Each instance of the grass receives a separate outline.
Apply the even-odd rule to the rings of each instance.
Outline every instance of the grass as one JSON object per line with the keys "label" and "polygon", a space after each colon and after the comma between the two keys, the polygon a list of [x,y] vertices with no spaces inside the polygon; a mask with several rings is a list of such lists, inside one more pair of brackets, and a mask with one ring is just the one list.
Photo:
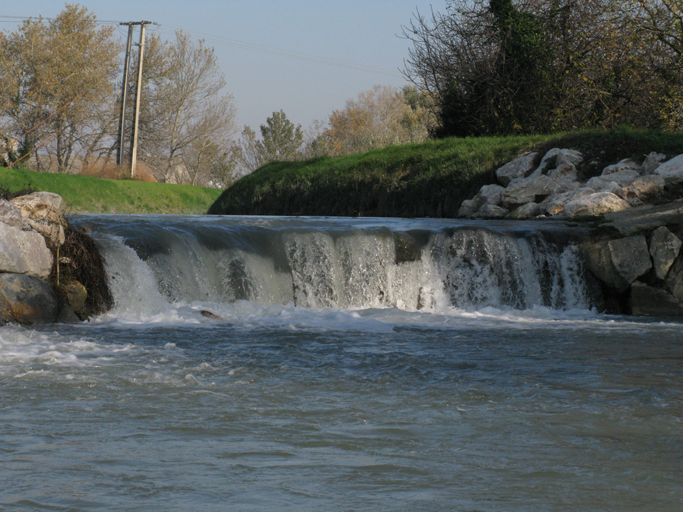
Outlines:
{"label": "grass", "polygon": [[567,134],[504,137],[454,138],[417,144],[390,147],[362,154],[320,158],[299,162],[274,162],[241,179],[227,189],[211,207],[209,213],[247,215],[314,215],[347,216],[456,217],[460,202],[475,195],[482,185],[495,183],[495,170],[524,151],[535,150],[539,152],[538,161],[548,149],[555,147],[573,148],[584,152],[584,165],[579,169],[585,179],[598,174],[606,166],[627,157],[642,161],[648,152],[655,151],[671,156],[683,153],[683,134],[632,130],[626,128],[612,131],[591,131]]}
{"label": "grass", "polygon": [[102,179],[86,176],[35,172],[21,169],[0,168],[0,187],[13,191],[24,189],[32,189],[57,193],[64,199],[66,213],[177,214],[205,214],[208,208],[220,195],[221,191],[216,189],[126,180],[116,180]]}

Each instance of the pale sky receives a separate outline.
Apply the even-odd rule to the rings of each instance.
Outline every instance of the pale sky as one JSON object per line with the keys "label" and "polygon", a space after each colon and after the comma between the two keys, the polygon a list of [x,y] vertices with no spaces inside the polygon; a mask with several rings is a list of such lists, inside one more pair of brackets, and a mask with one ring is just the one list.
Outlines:
{"label": "pale sky", "polygon": [[[408,84],[399,71],[408,55],[409,42],[399,37],[401,26],[409,23],[416,9],[428,14],[431,5],[437,11],[444,12],[447,0],[121,0],[85,0],[76,2],[94,12],[100,21],[154,21],[162,26],[149,28],[171,39],[176,28],[185,29],[196,39],[204,39],[214,47],[227,82],[226,91],[233,94],[238,113],[238,125],[248,124],[256,131],[274,111],[284,110],[290,120],[307,128],[313,120],[325,120],[334,110],[343,108],[346,101],[377,84],[400,86]],[[3,1],[0,11],[0,30],[14,30],[20,21],[9,17],[54,16],[64,8],[65,2],[49,0],[26,0],[22,2]],[[128,27],[119,27],[118,32],[123,42]],[[289,57],[293,53],[302,54],[300,60]]]}

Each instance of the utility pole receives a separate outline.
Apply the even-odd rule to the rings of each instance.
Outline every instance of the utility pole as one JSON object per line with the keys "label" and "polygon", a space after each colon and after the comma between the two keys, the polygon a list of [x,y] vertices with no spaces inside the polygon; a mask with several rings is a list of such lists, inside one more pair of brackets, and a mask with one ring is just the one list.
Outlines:
{"label": "utility pole", "polygon": [[130,52],[132,41],[133,26],[140,25],[141,29],[140,36],[138,70],[136,80],[136,90],[135,105],[131,138],[131,162],[130,173],[131,177],[135,177],[135,173],[137,157],[138,128],[139,124],[139,114],[142,84],[142,78],[144,51],[145,31],[147,25],[152,24],[157,25],[159,24],[144,20],[139,22],[135,22],[119,23],[129,27],[122,92],[122,103],[120,112],[118,142],[117,157],[117,164],[122,166],[125,154],[124,147],[125,114],[127,99],[128,72],[130,65]]}
{"label": "utility pole", "polygon": [[128,25],[128,34],[125,58],[121,102],[118,137],[118,143],[116,157],[116,162],[117,166],[122,166],[124,157],[124,145],[125,117],[127,98],[128,79],[130,63],[130,53],[132,41],[133,29],[134,22],[130,22],[128,23],[120,23],[120,25]]}

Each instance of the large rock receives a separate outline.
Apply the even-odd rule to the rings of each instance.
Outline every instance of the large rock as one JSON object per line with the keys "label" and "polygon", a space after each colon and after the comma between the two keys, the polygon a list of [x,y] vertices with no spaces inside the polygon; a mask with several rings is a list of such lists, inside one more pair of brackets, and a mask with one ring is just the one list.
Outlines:
{"label": "large rock", "polygon": [[628,202],[632,206],[638,206],[644,204],[648,199],[658,195],[664,191],[665,181],[661,176],[652,173],[651,175],[643,176],[636,179],[631,183],[621,188],[618,195]]}
{"label": "large rock", "polygon": [[0,274],[0,319],[10,322],[14,322],[26,325],[52,323],[56,320],[59,311],[57,295],[51,286],[45,281],[36,277],[16,274]]}
{"label": "large rock", "polygon": [[600,192],[583,196],[574,199],[565,205],[564,210],[565,215],[569,217],[592,216],[599,216],[607,213],[625,210],[631,208],[628,203],[613,193],[607,192]]}
{"label": "large rock", "polygon": [[530,219],[538,216],[541,212],[539,204],[532,202],[521,206],[517,208],[513,211],[508,214],[507,218],[515,220],[519,220]]}
{"label": "large rock", "polygon": [[679,257],[675,261],[668,274],[665,283],[667,288],[670,292],[679,302],[683,303],[683,258]]}
{"label": "large rock", "polygon": [[664,280],[678,255],[683,244],[680,239],[663,225],[652,232],[649,242],[649,251],[652,257],[653,264],[656,275],[659,279]]}
{"label": "large rock", "polygon": [[35,193],[31,195],[27,195],[14,198],[10,202],[21,210],[22,217],[36,221],[42,221],[55,223],[64,225],[66,224],[60,208],[55,207],[54,205],[61,205],[61,197],[55,194],[45,192],[43,193]]}
{"label": "large rock", "polygon": [[587,243],[582,246],[587,266],[594,275],[611,287],[620,292],[625,291],[634,280],[648,272],[652,267],[650,255],[645,237],[641,235],[613,240]]}
{"label": "large rock", "polygon": [[611,174],[617,174],[627,170],[631,171],[635,171],[639,176],[642,171],[642,166],[637,163],[631,159],[627,158],[622,160],[616,164],[611,165],[604,168],[602,172],[602,176],[607,176]]}
{"label": "large rock", "polygon": [[595,193],[593,189],[583,187],[578,189],[551,195],[542,202],[539,206],[541,212],[553,216],[563,213],[565,205],[575,199]]}
{"label": "large rock", "polygon": [[35,232],[21,230],[20,228],[0,222],[0,272],[7,272],[30,275],[44,278],[48,276],[52,268],[53,258],[52,252],[48,249],[44,237]]}
{"label": "large rock", "polygon": [[457,216],[460,218],[468,218],[473,216],[477,212],[477,208],[473,200],[467,199],[462,202],[459,208]]}
{"label": "large rock", "polygon": [[630,298],[631,314],[636,315],[659,316],[679,316],[683,315],[683,306],[670,294],[665,290],[652,287],[637,281],[632,284]]}
{"label": "large rock", "polygon": [[62,199],[59,195],[47,192],[36,192],[29,195],[21,196],[11,200],[11,204],[20,209],[21,215],[31,228],[39,233],[45,238],[48,245],[53,248],[57,248],[63,244],[65,239],[64,227],[66,227],[67,223],[61,211]]}
{"label": "large rock", "polygon": [[592,189],[596,192],[610,192],[618,196],[621,192],[621,186],[617,182],[608,180],[608,178],[598,177],[593,177],[586,182],[585,186]]}
{"label": "large rock", "polygon": [[627,236],[635,234],[648,234],[652,231],[660,226],[667,225],[679,225],[683,224],[683,201],[679,200],[674,202],[656,206],[645,206],[619,212],[605,214],[601,225],[601,229],[606,230],[617,230],[622,236]]}
{"label": "large rock", "polygon": [[565,163],[548,172],[548,176],[553,179],[559,183],[567,184],[571,186],[575,182],[577,182],[578,176],[578,172],[574,164],[569,163]]}
{"label": "large rock", "polygon": [[668,186],[677,186],[683,184],[683,155],[679,155],[659,165],[654,172],[657,175],[661,176],[665,181]]}
{"label": "large rock", "polygon": [[578,150],[554,148],[546,153],[542,159],[538,168],[531,175],[537,175],[546,174],[549,170],[557,168],[565,164],[571,164],[575,166],[579,165],[583,160],[583,156]]}
{"label": "large rock", "polygon": [[640,176],[639,172],[635,170],[626,168],[621,170],[617,172],[604,173],[600,176],[603,180],[608,181],[616,182],[618,185],[623,186],[630,184]]}
{"label": "large rock", "polygon": [[530,177],[512,182],[501,194],[501,201],[504,207],[509,209],[513,209],[530,202],[540,202],[550,195],[558,191],[563,188],[561,184],[546,175],[529,176]]}
{"label": "large rock", "polygon": [[14,227],[23,228],[25,225],[25,221],[21,214],[21,210],[17,207],[9,202],[5,200],[0,200],[0,223],[4,223]]}
{"label": "large rock", "polygon": [[500,206],[489,204],[485,204],[474,214],[474,218],[503,218],[507,216],[510,211]]}
{"label": "large rock", "polygon": [[496,176],[498,180],[503,186],[507,186],[513,180],[525,177],[529,174],[533,168],[533,162],[537,155],[537,152],[526,152],[496,170]]}
{"label": "large rock", "polygon": [[474,207],[478,209],[486,205],[500,205],[501,201],[501,195],[505,188],[499,185],[492,184],[494,185],[484,185],[473,199]]}
{"label": "large rock", "polygon": [[654,152],[647,155],[642,165],[642,174],[647,175],[652,174],[661,163],[666,160],[666,155]]}

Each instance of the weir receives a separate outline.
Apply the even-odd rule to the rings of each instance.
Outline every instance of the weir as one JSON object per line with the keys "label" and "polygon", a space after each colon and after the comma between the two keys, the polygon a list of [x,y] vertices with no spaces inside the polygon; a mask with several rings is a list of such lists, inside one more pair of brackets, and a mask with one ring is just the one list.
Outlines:
{"label": "weir", "polygon": [[559,222],[518,224],[428,219],[374,219],[324,218],[76,215],[69,221],[90,233],[102,249],[117,309],[144,310],[152,313],[170,303],[232,303],[246,301],[268,306],[292,304],[304,308],[390,308],[439,311],[451,308],[477,310],[487,307],[525,309],[540,306],[556,309],[588,309],[595,305],[591,282],[576,248],[582,230]]}

